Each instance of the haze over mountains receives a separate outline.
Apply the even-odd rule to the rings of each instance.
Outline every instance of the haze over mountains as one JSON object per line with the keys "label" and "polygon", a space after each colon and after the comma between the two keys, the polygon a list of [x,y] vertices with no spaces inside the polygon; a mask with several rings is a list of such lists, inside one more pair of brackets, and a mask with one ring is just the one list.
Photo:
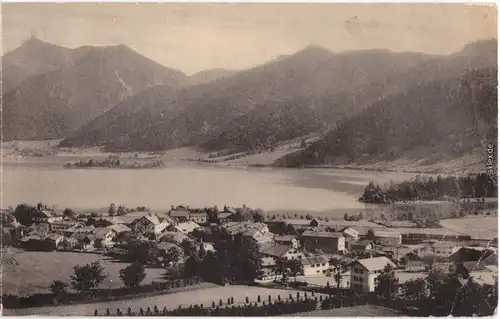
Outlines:
{"label": "haze over mountains", "polygon": [[[41,139],[66,137],[61,146],[81,147],[103,146],[110,151],[144,151],[161,150],[189,145],[203,147],[209,150],[231,149],[246,150],[272,146],[274,142],[286,140],[310,133],[333,129],[322,145],[337,145],[331,141],[337,130],[351,122],[361,126],[358,117],[371,117],[381,121],[397,113],[388,125],[399,134],[405,134],[405,118],[411,119],[415,112],[426,113],[428,108],[433,119],[439,120],[447,113],[434,110],[442,107],[450,113],[456,104],[443,101],[442,96],[448,90],[458,88],[462,74],[476,75],[466,71],[478,68],[485,74],[496,68],[497,52],[497,40],[479,41],[466,46],[461,52],[448,56],[436,56],[410,52],[398,53],[382,50],[374,50],[334,53],[317,46],[311,46],[295,54],[283,56],[251,69],[242,71],[212,70],[204,71],[189,77],[181,72],[158,64],[125,46],[68,49],[31,39],[18,49],[4,56],[4,139]],[[329,162],[338,155],[327,146],[312,160],[307,158],[318,151],[319,143],[301,155],[295,154],[282,163],[294,165]],[[467,129],[468,122],[459,120],[450,132],[456,132]],[[360,134],[371,134],[377,130],[369,124]],[[383,115],[370,115],[377,109],[385,110]],[[380,146],[375,152],[387,153],[391,151]],[[421,123],[423,131],[431,123],[424,120]],[[359,156],[357,152],[349,160],[357,160]],[[346,135],[356,135],[354,128]],[[398,147],[393,152],[397,157]]]}

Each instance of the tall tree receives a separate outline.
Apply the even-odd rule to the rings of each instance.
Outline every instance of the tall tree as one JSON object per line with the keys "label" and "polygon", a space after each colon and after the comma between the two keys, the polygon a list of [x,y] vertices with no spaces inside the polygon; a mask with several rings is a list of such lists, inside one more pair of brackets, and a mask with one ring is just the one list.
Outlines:
{"label": "tall tree", "polygon": [[117,213],[116,207],[114,203],[112,203],[109,208],[108,211],[108,216],[112,217],[116,215]]}
{"label": "tall tree", "polygon": [[399,280],[395,274],[394,268],[388,264],[376,279],[377,284],[375,290],[376,294],[387,300],[392,300],[398,292]]}
{"label": "tall tree", "polygon": [[87,292],[96,287],[108,276],[104,274],[104,270],[98,261],[82,266],[78,265],[74,267],[74,273],[71,277],[72,281],[71,283],[74,289],[80,292]]}
{"label": "tall tree", "polygon": [[329,262],[330,266],[327,271],[328,274],[333,275],[337,285],[337,289],[340,289],[341,281],[343,276],[347,269],[347,264],[343,260],[332,258]]}
{"label": "tall tree", "polygon": [[175,267],[180,260],[182,256],[182,255],[181,251],[178,248],[174,247],[170,247],[166,252],[165,260],[172,263],[174,266]]}
{"label": "tall tree", "polygon": [[302,269],[302,265],[299,259],[294,259],[296,258],[288,260],[287,265],[288,268],[290,272],[290,275],[294,277],[294,281],[296,281],[296,276],[300,274]]}
{"label": "tall tree", "polygon": [[139,262],[135,262],[120,270],[119,276],[122,281],[126,287],[135,287],[139,286],[141,282],[145,279],[146,273],[143,264]]}
{"label": "tall tree", "polygon": [[403,294],[405,297],[410,299],[419,301],[423,300],[428,297],[429,293],[429,290],[427,286],[427,281],[423,278],[416,278],[418,279],[413,279],[406,281],[403,285],[402,283],[401,287],[403,291]]}
{"label": "tall tree", "polygon": [[21,204],[16,207],[14,212],[14,216],[18,222],[24,226],[30,226],[33,222],[33,214],[37,213],[37,208],[26,204]]}

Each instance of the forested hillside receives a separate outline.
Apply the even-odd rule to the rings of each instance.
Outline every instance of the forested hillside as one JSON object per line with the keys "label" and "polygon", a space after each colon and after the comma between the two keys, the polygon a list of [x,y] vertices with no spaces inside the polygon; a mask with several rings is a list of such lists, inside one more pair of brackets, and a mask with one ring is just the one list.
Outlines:
{"label": "forested hillside", "polygon": [[496,68],[470,70],[455,78],[447,78],[427,84],[422,84],[404,93],[382,100],[359,114],[339,122],[336,128],[328,133],[325,139],[318,141],[303,151],[291,154],[279,160],[277,165],[293,166],[327,164],[368,163],[383,160],[390,160],[402,156],[408,151],[413,151],[417,158],[423,158],[437,152],[447,156],[459,156],[467,153],[489,141],[496,141],[497,121],[497,72]]}

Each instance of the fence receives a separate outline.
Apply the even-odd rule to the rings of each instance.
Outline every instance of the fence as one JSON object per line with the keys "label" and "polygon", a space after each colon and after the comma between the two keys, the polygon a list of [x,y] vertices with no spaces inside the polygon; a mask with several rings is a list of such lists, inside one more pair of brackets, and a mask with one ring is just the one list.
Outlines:
{"label": "fence", "polygon": [[184,308],[180,306],[176,309],[168,310],[165,305],[161,311],[156,304],[153,308],[149,306],[145,309],[133,310],[129,307],[125,312],[117,308],[115,313],[108,309],[103,313],[99,314],[97,308],[94,312],[94,316],[272,316],[276,315],[297,313],[317,310],[324,299],[322,295],[318,297],[317,295],[297,292],[296,294],[290,294],[286,300],[282,299],[280,295],[273,302],[270,294],[266,300],[261,300],[260,294],[256,300],[251,302],[247,296],[244,304],[235,305],[233,298],[228,298],[227,304],[220,300],[217,304],[214,300],[211,305],[206,306],[202,304],[191,305]]}

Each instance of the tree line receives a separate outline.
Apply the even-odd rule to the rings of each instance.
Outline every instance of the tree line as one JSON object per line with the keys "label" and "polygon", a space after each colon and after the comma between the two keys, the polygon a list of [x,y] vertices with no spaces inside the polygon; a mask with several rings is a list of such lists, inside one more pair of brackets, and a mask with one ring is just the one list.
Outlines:
{"label": "tree line", "polygon": [[407,180],[400,183],[391,182],[382,189],[379,185],[375,185],[372,181],[367,185],[359,201],[371,203],[386,203],[406,201],[427,200],[456,199],[463,199],[493,197],[497,197],[497,186],[491,175],[485,173],[481,173],[473,176],[450,176],[444,177],[440,175],[436,178],[430,177],[427,178],[419,176],[411,180]]}
{"label": "tree line", "polygon": [[246,284],[251,283],[261,274],[262,262],[258,246],[254,241],[247,239],[240,235],[238,235],[233,238],[229,238],[220,241],[215,244],[215,252],[210,251],[206,252],[202,245],[199,250],[193,250],[189,251],[189,255],[185,262],[183,272],[184,277],[198,276],[202,277],[205,281],[220,283]]}

